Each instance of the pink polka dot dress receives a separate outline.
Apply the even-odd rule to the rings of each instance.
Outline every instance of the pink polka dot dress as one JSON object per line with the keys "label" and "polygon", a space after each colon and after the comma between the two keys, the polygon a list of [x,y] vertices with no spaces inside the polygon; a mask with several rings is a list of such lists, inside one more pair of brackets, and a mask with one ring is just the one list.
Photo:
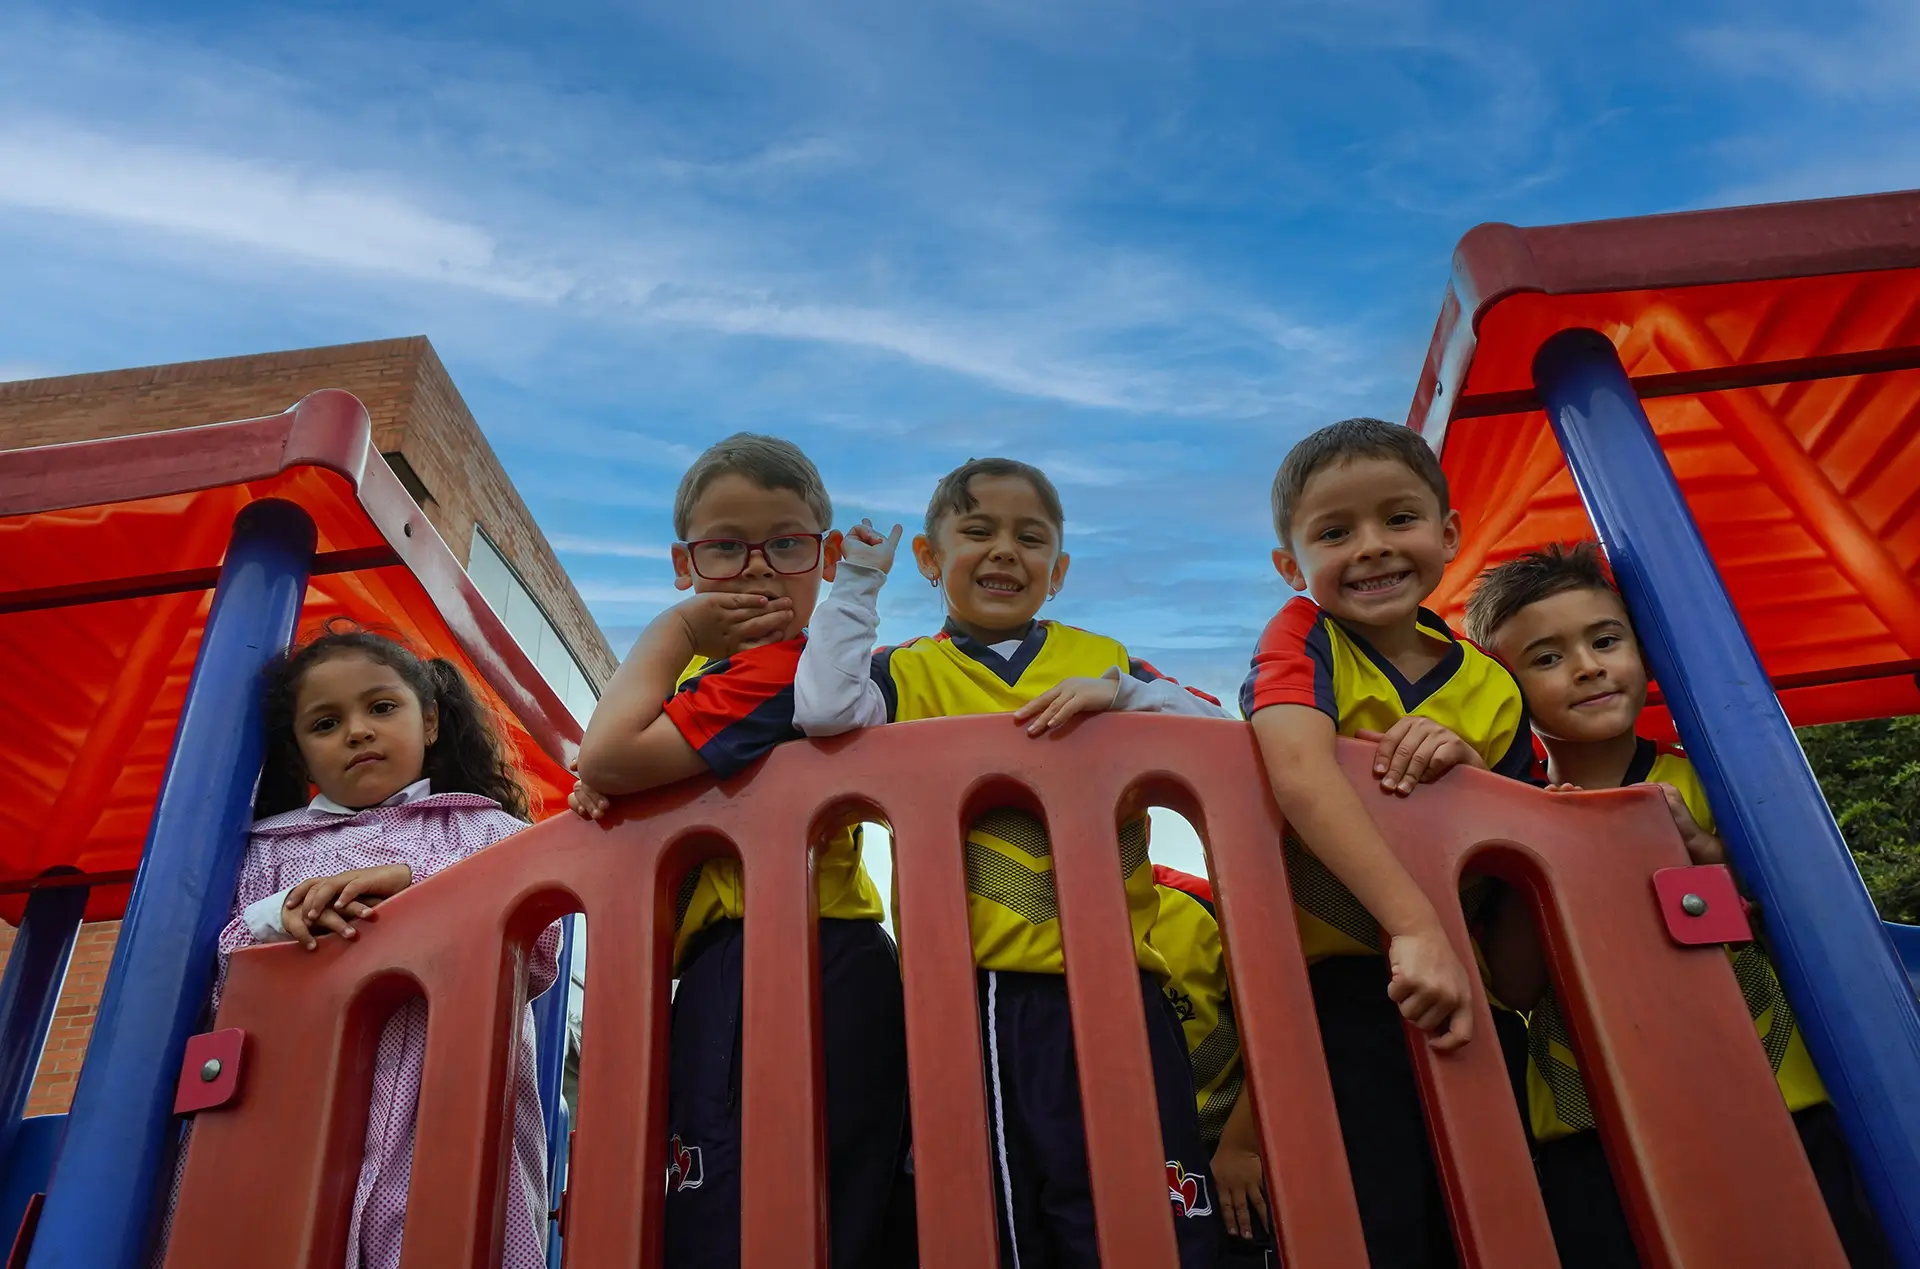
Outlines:
{"label": "pink polka dot dress", "polygon": [[[273,913],[287,890],[300,882],[355,869],[407,863],[416,883],[527,826],[488,798],[466,793],[432,794],[423,780],[381,806],[353,813],[320,797],[311,805],[254,824],[242,864],[232,917],[219,938],[220,960],[213,1003],[216,1008],[230,953],[256,943],[285,938]],[[364,1154],[352,1207],[346,1269],[398,1269],[427,1035],[427,1004],[417,999],[403,1006],[386,1024],[379,1039]],[[545,1130],[535,1075],[535,1027],[530,1007],[522,1018],[513,1066],[514,1129],[506,1203],[503,1265],[508,1269],[543,1269],[548,1209]],[[535,943],[529,966],[529,1000],[555,983],[561,926],[554,924]]]}

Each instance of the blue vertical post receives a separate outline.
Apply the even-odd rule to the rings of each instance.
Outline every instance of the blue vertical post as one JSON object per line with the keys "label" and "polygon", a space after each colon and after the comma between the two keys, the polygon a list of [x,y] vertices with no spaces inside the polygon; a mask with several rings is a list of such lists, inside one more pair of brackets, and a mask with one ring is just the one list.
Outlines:
{"label": "blue vertical post", "polygon": [[87,903],[89,887],[80,885],[42,888],[31,893],[0,983],[0,1168],[9,1166],[25,1107]]}
{"label": "blue vertical post", "polygon": [[1604,543],[1647,656],[1687,749],[1714,795],[1716,818],[1741,881],[1754,893],[1780,977],[1856,1157],[1862,1178],[1902,1266],[1920,1269],[1920,1016],[1913,993],[1807,762],[1735,610],[1635,392],[1610,341],[1596,332],[1572,329],[1545,342],[1533,363],[1535,381],[1590,516]]}
{"label": "blue vertical post", "polygon": [[175,1089],[186,1041],[204,1016],[214,970],[217,936],[229,917],[265,743],[260,684],[264,666],[287,647],[304,599],[316,534],[307,512],[288,501],[264,500],[248,505],[236,518],[76,1092],[62,1151],[55,1168],[28,1264],[33,1269],[145,1269],[157,1195],[164,1193]]}
{"label": "blue vertical post", "polygon": [[[537,1083],[546,1127],[549,1202],[552,1209],[558,1209],[563,1186],[568,1117],[562,1094],[569,1034],[568,1016],[576,918],[571,916],[564,919],[556,982],[535,1003]],[[549,1231],[549,1265],[559,1266],[557,1225]]]}

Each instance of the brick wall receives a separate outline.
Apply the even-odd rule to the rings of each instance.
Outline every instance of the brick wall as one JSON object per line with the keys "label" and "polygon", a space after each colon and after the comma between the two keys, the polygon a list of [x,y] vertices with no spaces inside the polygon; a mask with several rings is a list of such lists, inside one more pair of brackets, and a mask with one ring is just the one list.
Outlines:
{"label": "brick wall", "polygon": [[[119,931],[119,921],[82,925],[29,1097],[26,1115],[62,1113],[69,1108]],[[14,928],[0,924],[0,962],[10,953],[15,937]]]}

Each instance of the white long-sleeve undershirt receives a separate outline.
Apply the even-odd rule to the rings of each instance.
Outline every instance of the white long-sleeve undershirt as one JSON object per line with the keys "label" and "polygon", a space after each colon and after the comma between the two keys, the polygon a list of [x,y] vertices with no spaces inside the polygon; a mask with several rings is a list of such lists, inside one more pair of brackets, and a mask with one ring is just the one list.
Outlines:
{"label": "white long-sleeve undershirt", "polygon": [[[886,699],[870,670],[879,621],[876,602],[887,575],[879,569],[843,561],[826,597],[817,606],[810,622],[807,644],[797,667],[795,685],[795,726],[808,736],[830,736],[888,722]],[[1113,710],[1170,713],[1202,717],[1227,717],[1224,709],[1169,679],[1144,681],[1113,667],[1105,675],[1118,681]],[[1009,658],[1022,640],[1008,640],[990,649]]]}

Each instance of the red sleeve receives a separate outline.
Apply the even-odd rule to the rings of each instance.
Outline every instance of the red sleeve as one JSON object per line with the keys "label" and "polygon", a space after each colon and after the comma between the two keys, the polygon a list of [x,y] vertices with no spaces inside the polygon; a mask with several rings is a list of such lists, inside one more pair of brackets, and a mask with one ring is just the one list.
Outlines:
{"label": "red sleeve", "polygon": [[1200,900],[1211,909],[1213,902],[1213,894],[1209,878],[1197,876],[1163,865],[1155,864],[1152,868],[1153,878],[1156,885],[1179,890]]}
{"label": "red sleeve", "polygon": [[739,653],[704,668],[699,674],[685,682],[662,710],[685,739],[716,774],[727,778],[760,758],[776,744],[801,737],[793,723],[794,675],[803,641],[796,639]]}
{"label": "red sleeve", "polygon": [[1332,646],[1324,614],[1310,598],[1303,596],[1291,600],[1268,624],[1262,634],[1241,692],[1241,713],[1249,719],[1260,709],[1284,703],[1319,709],[1339,724],[1339,711],[1334,691]]}

